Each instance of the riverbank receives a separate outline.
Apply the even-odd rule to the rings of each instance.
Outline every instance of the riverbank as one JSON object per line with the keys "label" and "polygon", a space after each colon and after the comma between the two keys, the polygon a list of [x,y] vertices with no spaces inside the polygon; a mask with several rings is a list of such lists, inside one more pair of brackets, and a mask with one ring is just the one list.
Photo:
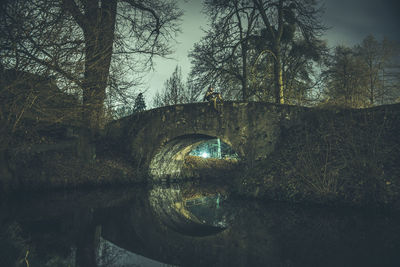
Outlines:
{"label": "riverbank", "polygon": [[368,109],[354,110],[338,109],[334,110],[324,109],[316,109],[306,113],[301,119],[301,123],[287,128],[282,128],[280,138],[275,150],[267,158],[246,163],[235,176],[233,188],[238,195],[255,198],[296,202],[307,202],[334,205],[347,205],[361,207],[383,207],[400,210],[400,144],[399,140],[400,126],[400,105],[390,105]]}
{"label": "riverbank", "polygon": [[[230,192],[240,197],[299,203],[313,203],[325,205],[345,205],[359,207],[383,207],[400,211],[400,104],[364,109],[305,109],[297,113],[294,119],[284,119],[279,125],[273,150],[258,158],[251,157],[252,149],[248,148],[249,157],[244,156],[239,160],[228,160],[206,159],[186,155],[180,172],[184,179],[207,179],[212,183],[216,179],[227,185]],[[122,151],[106,136],[91,136],[81,129],[66,125],[43,125],[35,127],[35,134],[18,133],[7,149],[0,152],[0,190],[2,194],[24,190],[28,191],[135,184],[149,183],[148,170],[140,161],[133,161],[135,153],[143,153],[133,146],[129,153]],[[174,180],[172,176],[162,180]],[[116,140],[123,145],[125,140]]]}
{"label": "riverbank", "polygon": [[73,126],[53,124],[55,125],[35,125],[34,132],[17,132],[11,140],[6,150],[0,151],[0,191],[3,195],[21,191],[48,191],[60,189],[68,189],[89,187],[110,186],[125,184],[145,183],[146,179],[125,160],[123,155],[119,155],[112,151],[103,151],[96,138],[89,138],[86,132]]}

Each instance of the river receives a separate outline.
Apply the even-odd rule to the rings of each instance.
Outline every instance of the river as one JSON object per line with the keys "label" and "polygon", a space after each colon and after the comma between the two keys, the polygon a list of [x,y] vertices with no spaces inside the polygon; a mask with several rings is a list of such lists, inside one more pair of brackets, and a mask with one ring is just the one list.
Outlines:
{"label": "river", "polygon": [[157,185],[137,188],[105,188],[93,190],[63,191],[48,193],[22,194],[2,201],[0,208],[0,266],[86,266],[288,266],[352,266],[400,266],[400,217],[397,213],[341,207],[323,207],[242,199],[230,194],[224,186],[191,182],[193,183]]}

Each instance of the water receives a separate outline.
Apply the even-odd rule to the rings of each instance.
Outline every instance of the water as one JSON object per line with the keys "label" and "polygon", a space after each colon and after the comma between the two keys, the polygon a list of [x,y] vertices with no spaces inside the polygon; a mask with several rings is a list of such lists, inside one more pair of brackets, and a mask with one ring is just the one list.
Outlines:
{"label": "water", "polygon": [[56,192],[48,194],[18,196],[18,200],[2,201],[0,212],[0,266],[103,266],[353,266],[400,266],[400,215],[371,211],[367,212],[353,209],[313,207],[280,203],[269,203],[237,199],[229,194],[225,187],[214,185],[185,184],[183,185],[155,186],[151,188],[133,188],[72,192]]}

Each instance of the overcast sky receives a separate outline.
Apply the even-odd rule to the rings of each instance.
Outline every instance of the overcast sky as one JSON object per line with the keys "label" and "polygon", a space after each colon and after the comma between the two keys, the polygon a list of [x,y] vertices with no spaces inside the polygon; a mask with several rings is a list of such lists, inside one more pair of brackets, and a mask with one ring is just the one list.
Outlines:
{"label": "overcast sky", "polygon": [[[361,42],[368,34],[373,34],[376,38],[381,39],[385,36],[392,40],[400,41],[400,0],[321,0],[325,5],[325,12],[323,16],[324,23],[330,28],[324,37],[330,46],[334,46],[340,44],[351,46]],[[151,107],[153,97],[157,90],[161,90],[166,79],[168,79],[174,70],[176,65],[180,65],[185,81],[191,67],[188,53],[192,48],[194,43],[198,42],[203,35],[201,28],[207,27],[207,18],[202,12],[202,0],[178,0],[185,13],[182,19],[182,31],[177,38],[177,44],[173,45],[175,53],[169,56],[171,59],[156,59],[155,71],[149,74],[145,81],[146,86],[148,89],[145,94],[147,106]]]}

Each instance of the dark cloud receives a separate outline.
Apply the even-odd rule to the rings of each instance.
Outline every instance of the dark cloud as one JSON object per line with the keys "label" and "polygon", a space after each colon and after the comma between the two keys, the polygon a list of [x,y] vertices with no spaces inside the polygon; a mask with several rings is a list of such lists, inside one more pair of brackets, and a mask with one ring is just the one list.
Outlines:
{"label": "dark cloud", "polygon": [[400,36],[398,28],[400,24],[399,12],[400,4],[397,0],[325,0],[325,5],[326,9],[323,18],[326,24],[331,27],[327,35],[328,40],[332,45],[340,43],[351,45],[349,44],[359,43],[363,38],[369,34],[372,34],[380,39],[386,37],[393,40],[400,41]]}

